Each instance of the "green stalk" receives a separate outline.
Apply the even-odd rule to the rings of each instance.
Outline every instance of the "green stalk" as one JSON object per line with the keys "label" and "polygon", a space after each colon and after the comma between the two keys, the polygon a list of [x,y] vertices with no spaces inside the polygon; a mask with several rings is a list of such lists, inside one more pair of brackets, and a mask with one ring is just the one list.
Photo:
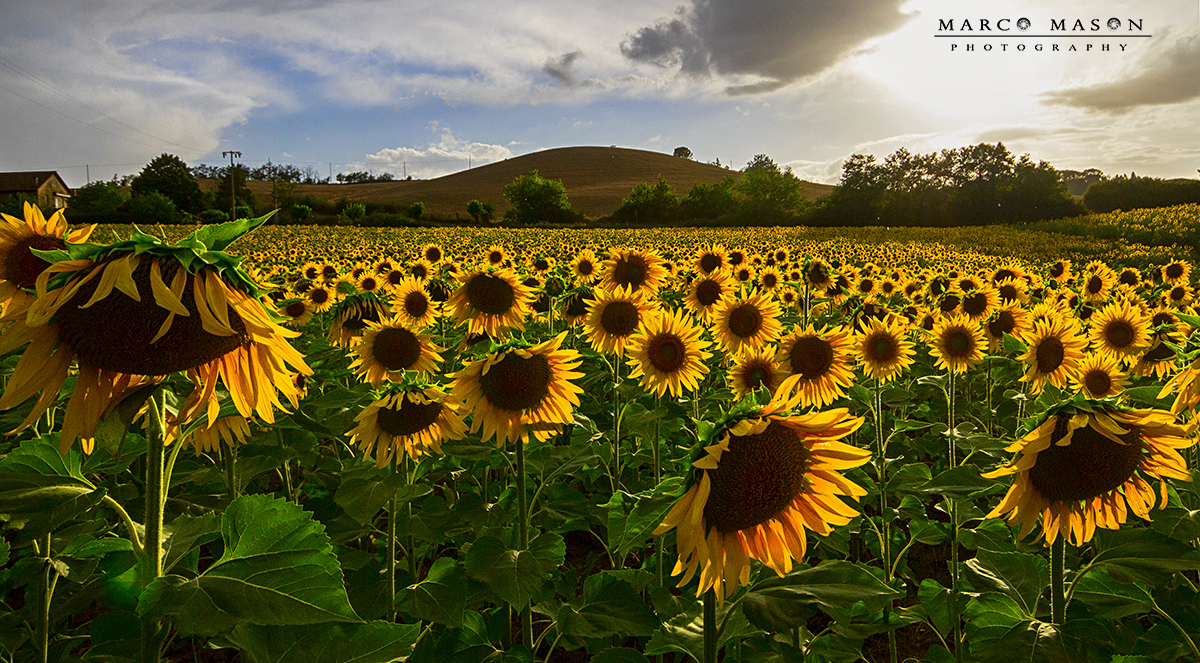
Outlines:
{"label": "green stalk", "polygon": [[[951,497],[949,500],[952,531],[951,542],[951,590],[948,596],[950,603],[949,612],[954,628],[954,653],[956,663],[962,663],[962,627],[960,617],[957,609],[960,586],[959,577],[959,557],[958,544],[959,530],[958,505]],[[948,370],[947,377],[948,425],[949,452],[948,457],[951,469],[957,466],[956,447],[953,434],[955,419],[955,383],[953,370]]]}
{"label": "green stalk", "polygon": [[[145,555],[142,568],[142,587],[147,586],[163,574],[163,519],[167,486],[164,480],[165,450],[165,390],[156,388],[149,400],[148,450],[146,458],[146,467],[145,539],[144,543]],[[156,663],[160,662],[162,637],[166,633],[160,621],[148,617],[143,619],[141,627],[142,639],[142,663]]]}
{"label": "green stalk", "polygon": [[[387,573],[389,593],[388,621],[395,622],[396,617],[395,601],[396,587],[396,564],[397,554],[396,521],[398,514],[398,502],[394,491],[389,501],[388,520],[388,556]],[[390,470],[393,477],[398,470],[398,451],[393,447],[390,463]],[[407,550],[408,557],[412,558],[412,550]]]}
{"label": "green stalk", "polygon": [[1065,616],[1066,608],[1064,574],[1065,542],[1065,535],[1060,534],[1051,545],[1051,599],[1052,623],[1061,626],[1065,624]]}
{"label": "green stalk", "polygon": [[226,480],[229,498],[231,502],[238,497],[238,489],[235,471],[236,465],[236,446],[231,444],[228,449],[228,456],[225,463],[225,470]]}
{"label": "green stalk", "polygon": [[[881,393],[881,379],[875,378],[873,406],[875,419],[876,464],[880,497],[881,533],[881,551],[883,558],[886,581],[890,584],[892,577],[890,522],[888,518],[888,504],[886,484],[886,438],[883,431],[883,405]],[[894,630],[888,630],[889,656],[891,663],[898,663],[898,653],[895,634]],[[885,617],[890,614],[890,608],[884,611]]]}
{"label": "green stalk", "polygon": [[[516,466],[518,501],[518,526],[519,541],[521,550],[528,550],[529,546],[528,517],[528,509],[526,497],[526,472],[523,440],[516,440]],[[522,643],[532,646],[533,642],[531,605],[528,603],[519,607],[521,611]]]}
{"label": "green stalk", "polygon": [[49,645],[51,624],[50,619],[50,609],[53,596],[58,577],[58,573],[52,564],[50,552],[52,541],[52,533],[47,533],[42,544],[41,556],[44,563],[42,589],[43,589],[41,610],[39,616],[38,633],[39,663],[48,663],[49,655]]}
{"label": "green stalk", "polygon": [[[654,485],[656,490],[661,481],[661,455],[660,432],[660,421],[656,419],[654,423],[653,446]],[[661,534],[655,538],[655,549],[657,552],[656,571],[659,587],[665,584],[663,559],[665,552],[663,546],[664,538]],[[656,396],[654,401],[655,411],[659,408],[660,398]]]}
{"label": "green stalk", "polygon": [[614,358],[613,371],[614,386],[613,393],[613,471],[612,484],[614,493],[620,489],[621,470],[620,463],[620,418],[621,408],[619,391],[620,383],[620,368],[621,358],[619,354]]}
{"label": "green stalk", "polygon": [[[415,552],[415,539],[410,527],[410,533],[407,538],[407,550],[409,575],[413,582],[417,582],[417,560]],[[406,482],[405,486],[413,483],[413,477],[415,473],[412,468],[410,456],[405,452],[403,470]],[[410,521],[412,517],[412,504],[410,500],[406,505],[407,515]]]}
{"label": "green stalk", "polygon": [[702,663],[717,663],[718,639],[716,616],[716,604],[715,591],[711,588],[704,593],[703,600],[703,637],[704,659]]}

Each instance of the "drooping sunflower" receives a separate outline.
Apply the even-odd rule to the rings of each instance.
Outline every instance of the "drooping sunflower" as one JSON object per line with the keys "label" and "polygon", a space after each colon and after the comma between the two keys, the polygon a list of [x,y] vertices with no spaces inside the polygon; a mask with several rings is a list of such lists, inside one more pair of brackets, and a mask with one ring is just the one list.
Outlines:
{"label": "drooping sunflower", "polygon": [[331,311],[330,327],[326,335],[329,343],[348,350],[362,334],[369,323],[378,322],[387,316],[387,307],[379,297],[372,293],[357,293],[341,300]]}
{"label": "drooping sunflower", "polygon": [[930,355],[936,358],[935,366],[956,373],[963,373],[969,368],[983,361],[986,345],[982,326],[963,313],[944,317],[937,322],[928,339]]}
{"label": "drooping sunflower", "polygon": [[471,270],[463,275],[457,288],[446,305],[454,312],[456,324],[467,323],[470,334],[485,333],[494,338],[509,329],[524,330],[524,320],[531,310],[532,295],[530,290],[518,282],[515,273],[508,269],[489,269]]}
{"label": "drooping sunflower", "polygon": [[983,326],[987,336],[989,347],[989,352],[996,353],[1001,347],[1004,335],[1008,334],[1018,338],[1023,331],[1027,328],[1029,316],[1022,307],[1014,303],[997,309],[993,313]]}
{"label": "drooping sunflower", "polygon": [[722,301],[735,296],[737,287],[725,271],[716,271],[709,275],[696,278],[692,283],[686,298],[686,305],[695,317],[705,324],[709,322],[713,312]]}
{"label": "drooping sunflower", "polygon": [[1097,313],[1091,316],[1088,337],[1089,343],[1093,351],[1101,354],[1113,356],[1123,363],[1128,364],[1135,360],[1150,344],[1150,318],[1143,314],[1141,310],[1124,301],[1118,302],[1114,301],[1109,303]]}
{"label": "drooping sunflower", "polygon": [[1070,316],[1053,314],[1046,318],[1035,320],[1032,327],[1021,335],[1021,339],[1026,345],[1027,351],[1018,358],[1027,364],[1027,369],[1020,381],[1030,382],[1032,394],[1040,394],[1047,383],[1066,390],[1068,378],[1077,373],[1086,345],[1086,339],[1080,331],[1077,320]]}
{"label": "drooping sunflower", "polygon": [[657,292],[662,286],[667,275],[662,258],[655,250],[615,249],[603,264],[603,282],[607,288],[625,287],[635,291],[645,290],[649,293]]}
{"label": "drooping sunflower", "polygon": [[854,356],[868,378],[886,382],[893,379],[914,362],[915,346],[909,338],[908,330],[897,315],[885,320],[870,318],[869,323],[863,331],[854,335],[853,344]]}
{"label": "drooping sunflower", "polygon": [[811,288],[816,289],[824,289],[830,286],[838,276],[835,270],[827,263],[823,260],[819,259],[814,259],[805,266],[804,275],[805,279]]}
{"label": "drooping sunflower", "polygon": [[[224,447],[233,447],[239,444],[244,444],[251,435],[247,419],[239,415],[231,415],[218,418],[214,423],[203,423],[187,434],[181,443],[191,446],[197,454],[205,453],[213,455],[218,458],[222,457]],[[177,442],[184,428],[179,421],[170,421],[166,427],[165,444],[169,445]]]}
{"label": "drooping sunflower", "polygon": [[421,283],[415,279],[408,279],[394,288],[391,307],[392,311],[401,322],[412,329],[422,330],[433,324],[436,318],[437,304],[433,302]]}
{"label": "drooping sunflower", "polygon": [[388,466],[394,453],[403,453],[414,460],[429,453],[441,453],[442,441],[462,439],[467,433],[460,402],[436,387],[418,384],[394,385],[385,391],[355,418],[357,424],[351,432],[351,444],[357,442],[365,458],[373,454],[378,468]]}
{"label": "drooping sunflower", "polygon": [[349,367],[361,380],[378,389],[384,380],[398,382],[404,380],[404,371],[414,371],[425,374],[434,373],[443,358],[438,354],[442,349],[433,343],[431,336],[412,331],[400,319],[394,318],[387,320],[367,323],[361,337],[351,348],[355,358]]}
{"label": "drooping sunflower", "polygon": [[619,357],[624,355],[626,344],[630,342],[635,333],[644,326],[657,310],[647,291],[621,287],[620,288],[595,290],[593,299],[587,301],[588,312],[584,325],[591,344],[596,351],[606,354],[615,354]]}
{"label": "drooping sunflower", "polygon": [[728,298],[719,303],[712,314],[713,335],[725,351],[730,354],[742,352],[744,348],[759,348],[778,339],[782,331],[782,325],[779,320],[781,313],[780,305],[765,292],[756,292],[744,298]]}
{"label": "drooping sunflower", "polygon": [[[1021,525],[1022,539],[1034,531],[1040,518],[1046,546],[1062,536],[1078,547],[1090,541],[1096,528],[1117,529],[1126,522],[1127,510],[1147,520],[1158,496],[1160,509],[1167,504],[1166,478],[1191,481],[1184,459],[1177,450],[1192,446],[1195,442],[1169,412],[1147,409],[1123,411],[1106,401],[1084,401],[1053,408],[1040,425],[1005,450],[1019,455],[1005,467],[983,475],[987,478],[1016,475],[1016,479],[999,505],[987,517],[1005,517],[1011,525]],[[1148,482],[1158,479],[1158,492]]]}
{"label": "drooping sunflower", "polygon": [[1128,377],[1121,369],[1116,356],[1097,353],[1089,353],[1080,364],[1078,374],[1071,376],[1070,381],[1073,390],[1091,399],[1100,399],[1118,395],[1128,387]]}
{"label": "drooping sunflower", "polygon": [[679,311],[652,315],[640,330],[627,342],[626,351],[631,368],[629,378],[641,378],[642,386],[652,391],[659,397],[668,392],[675,398],[683,395],[685,391],[694,391],[708,370],[705,361],[712,355],[704,350],[710,343],[700,338],[703,331]]}
{"label": "drooping sunflower", "polygon": [[781,368],[788,374],[779,389],[779,397],[788,399],[788,406],[823,407],[844,396],[855,379],[852,364],[853,339],[849,330],[843,326],[816,330],[811,324],[803,329],[797,329],[781,340],[776,358]]}
{"label": "drooping sunflower", "polygon": [[58,210],[47,220],[39,208],[26,201],[23,207],[24,220],[1,213],[0,232],[0,311],[5,310],[5,305],[12,303],[14,308],[23,308],[31,299],[27,291],[34,291],[37,278],[50,264],[34,254],[30,250],[54,250],[65,249],[68,243],[79,243],[86,242],[96,224],[69,233],[63,210]]}
{"label": "drooping sunflower", "polygon": [[733,595],[739,586],[750,582],[750,559],[758,559],[783,577],[806,553],[806,528],[824,537],[859,514],[840,497],[859,498],[867,494],[863,488],[843,477],[839,471],[857,467],[869,461],[870,453],[838,441],[861,426],[863,418],[851,416],[846,409],[788,416],[776,401],[753,411],[729,418],[715,429],[704,450],[707,454],[693,463],[692,484],[653,533],[660,536],[675,528],[678,559],[671,575],[683,575],[678,586],[686,586],[699,571],[698,597],[711,588],[720,602]]}
{"label": "drooping sunflower", "polygon": [[191,421],[202,406],[213,423],[220,408],[214,394],[218,381],[223,382],[239,414],[272,423],[281,392],[295,407],[294,372],[312,373],[300,354],[285,341],[300,334],[280,327],[272,305],[263,301],[255,283],[238,268],[238,260],[221,252],[229,243],[264,222],[270,215],[248,222],[205,226],[176,245],[136,231],[130,239],[107,245],[74,245],[54,254],[56,259],[36,280],[37,295],[24,318],[16,320],[0,336],[0,347],[5,353],[28,344],[0,397],[0,410],[13,408],[35,394],[41,394],[19,431],[40,417],[56,398],[73,360],[78,364],[78,382],[65,411],[60,441],[64,453],[80,437],[85,451],[91,453],[93,431],[104,414],[130,388],[157,377],[185,371],[196,387],[179,408],[179,420]]}
{"label": "drooping sunflower", "polygon": [[306,298],[298,298],[282,302],[280,312],[286,318],[285,325],[296,328],[302,327],[310,321],[314,313],[313,308]]}
{"label": "drooping sunflower", "polygon": [[531,435],[540,440],[548,439],[573,420],[573,411],[580,403],[578,395],[584,391],[571,381],[584,375],[574,371],[582,361],[578,352],[560,347],[567,333],[563,332],[554,338],[533,347],[523,347],[519,342],[512,342],[483,358],[471,363],[454,375],[450,395],[464,404],[465,412],[472,412],[471,433],[482,430],[482,442],[495,437],[498,447],[510,440],[523,442]]}
{"label": "drooping sunflower", "polygon": [[755,349],[748,349],[734,356],[733,365],[728,371],[727,382],[731,391],[740,399],[757,390],[764,389],[773,397],[778,393],[780,387],[790,375],[776,362],[777,351],[772,345]]}

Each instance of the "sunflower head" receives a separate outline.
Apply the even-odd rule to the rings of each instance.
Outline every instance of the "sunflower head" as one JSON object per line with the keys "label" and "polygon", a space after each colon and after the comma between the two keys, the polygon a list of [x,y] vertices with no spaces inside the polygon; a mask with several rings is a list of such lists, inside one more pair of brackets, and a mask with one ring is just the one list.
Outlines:
{"label": "sunflower head", "polygon": [[533,298],[531,290],[517,280],[516,274],[510,269],[485,268],[471,271],[462,276],[458,287],[447,303],[454,312],[456,323],[467,323],[469,333],[484,333],[494,337],[510,329],[523,330],[525,317],[529,315]]}
{"label": "sunflower head", "polygon": [[657,292],[662,286],[667,275],[661,256],[656,251],[648,250],[616,249],[604,263],[603,278],[607,288],[626,288],[635,291]]}
{"label": "sunflower head", "polygon": [[908,331],[896,315],[886,320],[870,318],[868,326],[861,332],[854,335],[853,345],[855,358],[862,367],[867,377],[885,382],[892,380],[914,362],[915,346],[908,337]]}
{"label": "sunflower head", "polygon": [[373,293],[358,293],[343,299],[331,309],[331,321],[327,336],[330,343],[342,348],[349,349],[363,333],[370,323],[377,322],[386,317],[387,307],[379,297]]}
{"label": "sunflower head", "polygon": [[460,439],[467,434],[460,403],[439,388],[417,380],[410,379],[400,384],[393,384],[377,394],[377,398],[354,419],[357,423],[351,434],[351,443],[357,442],[365,457],[374,455],[377,466],[381,468],[389,464],[394,454],[402,453],[415,460],[428,453],[441,453],[442,441]]}
{"label": "sunflower head", "polygon": [[778,339],[782,331],[782,325],[779,320],[782,312],[778,303],[765,292],[758,292],[742,298],[730,298],[723,300],[713,312],[714,336],[727,353],[737,353],[750,348],[759,348]]}
{"label": "sunflower head", "polygon": [[701,330],[679,311],[651,316],[640,330],[630,340],[626,350],[632,370],[629,377],[634,378],[640,377],[643,385],[659,396],[668,392],[677,399],[685,392],[697,389],[700,380],[709,370],[705,362],[711,354],[704,350],[710,343],[701,339]]}
{"label": "sunflower head", "polygon": [[932,331],[928,341],[930,346],[930,355],[936,358],[935,366],[956,373],[963,373],[970,367],[982,361],[985,355],[986,344],[982,327],[965,314],[942,317]]}
{"label": "sunflower head", "polygon": [[33,251],[53,251],[65,249],[68,243],[85,243],[96,225],[84,228],[68,234],[66,221],[62,210],[57,211],[47,220],[37,206],[25,201],[22,220],[2,213],[0,223],[0,304],[12,301],[28,304],[29,298],[27,292],[35,289],[38,276],[51,264],[45,259]]}

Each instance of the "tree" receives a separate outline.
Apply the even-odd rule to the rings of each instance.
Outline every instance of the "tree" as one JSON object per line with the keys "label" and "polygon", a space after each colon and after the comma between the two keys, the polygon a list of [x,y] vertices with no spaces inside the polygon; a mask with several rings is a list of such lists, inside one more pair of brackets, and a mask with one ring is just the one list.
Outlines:
{"label": "tree", "polygon": [[250,169],[241,163],[222,169],[220,183],[216,189],[211,192],[213,200],[213,207],[225,209],[229,208],[230,204],[231,178],[232,180],[232,188],[237,205],[243,205],[253,208],[256,203],[254,194],[248,187],[246,183],[250,178]]}
{"label": "tree", "polygon": [[615,213],[615,217],[626,222],[641,225],[650,225],[667,223],[677,219],[680,206],[679,198],[669,183],[660,175],[657,184],[640,183],[633,188],[629,197],[623,200],[621,205]]}
{"label": "tree", "polygon": [[426,213],[426,207],[424,203],[419,201],[417,201],[410,204],[408,212],[409,216],[414,219],[421,219]]}
{"label": "tree", "polygon": [[536,169],[517,177],[503,189],[503,195],[509,206],[504,219],[518,223],[555,222],[564,220],[572,214],[565,187],[560,180],[553,180],[541,177]]}
{"label": "tree", "polygon": [[743,176],[736,186],[736,190],[746,198],[746,205],[742,208],[750,221],[757,222],[778,221],[782,217],[794,216],[804,212],[807,204],[799,178],[794,175],[790,167],[781,170],[770,158],[763,155],[757,155],[745,170]]}
{"label": "tree", "polygon": [[480,223],[490,221],[495,213],[494,205],[490,202],[482,202],[476,199],[472,199],[467,205],[467,212],[476,223]]}
{"label": "tree", "polygon": [[717,219],[732,214],[738,209],[739,201],[735,193],[735,180],[730,176],[726,176],[719,182],[710,184],[696,183],[681,202],[681,213],[685,218],[694,219]]}
{"label": "tree", "polygon": [[130,200],[130,195],[114,183],[102,181],[95,181],[75,190],[72,196],[68,212],[73,222],[82,223],[103,222],[104,219],[114,217]]}
{"label": "tree", "polygon": [[146,165],[138,175],[132,179],[131,188],[134,196],[154,192],[160,193],[170,199],[179,210],[191,214],[197,214],[205,209],[205,201],[198,184],[187,164],[174,155],[162,154]]}
{"label": "tree", "polygon": [[152,191],[151,192],[133,195],[130,200],[129,209],[134,224],[144,225],[173,224],[179,220],[179,210],[171,199],[160,193]]}
{"label": "tree", "polygon": [[691,150],[685,146],[676,147],[673,153],[673,156],[688,159],[693,159],[693,154]]}

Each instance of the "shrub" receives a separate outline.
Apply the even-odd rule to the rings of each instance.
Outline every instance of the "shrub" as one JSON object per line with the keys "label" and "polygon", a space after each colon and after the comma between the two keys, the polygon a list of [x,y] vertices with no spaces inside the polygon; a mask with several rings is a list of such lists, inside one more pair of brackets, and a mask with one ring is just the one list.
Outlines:
{"label": "shrub", "polygon": [[157,224],[172,224],[180,221],[180,213],[174,202],[166,196],[157,192],[150,192],[133,195],[130,201],[129,208],[133,223],[150,225]]}
{"label": "shrub", "polygon": [[300,222],[308,221],[312,216],[313,211],[310,206],[302,204],[293,204],[290,209],[290,215],[293,220]]}
{"label": "shrub", "polygon": [[418,201],[411,204],[408,209],[409,216],[414,219],[420,219],[426,214],[426,208],[424,203]]}

